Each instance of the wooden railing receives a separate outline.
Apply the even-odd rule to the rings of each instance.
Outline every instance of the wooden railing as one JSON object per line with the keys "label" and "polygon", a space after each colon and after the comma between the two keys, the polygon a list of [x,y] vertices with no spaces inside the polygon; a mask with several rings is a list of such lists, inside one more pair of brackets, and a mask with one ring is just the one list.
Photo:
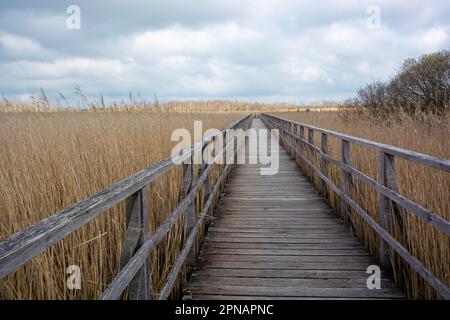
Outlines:
{"label": "wooden railing", "polygon": [[[393,250],[445,299],[450,299],[450,288],[433,274],[399,242],[392,236],[393,230],[393,219],[397,219],[400,224],[404,222],[405,211],[414,214],[446,235],[450,236],[450,223],[436,214],[431,212],[400,194],[397,184],[395,166],[395,156],[446,172],[450,172],[450,161],[376,142],[285,119],[268,114],[262,112],[261,119],[266,125],[280,130],[280,138],[291,152],[296,154],[306,165],[310,173],[314,172],[321,180],[321,192],[325,197],[328,191],[327,186],[341,198],[341,210],[346,220],[350,221],[350,207],[380,236],[379,255],[380,264],[385,268],[391,268],[390,251]],[[380,181],[375,180],[353,167],[350,156],[350,147],[352,143],[367,147],[378,152],[380,156]],[[380,193],[378,222],[372,217],[352,199],[350,191],[350,179],[353,177],[363,182]],[[327,175],[327,163],[331,163],[340,168],[342,180],[342,188],[337,187]],[[328,146],[328,136],[337,138],[341,140],[341,159],[335,159],[331,157]],[[306,151],[319,155],[320,159],[319,168],[306,157]],[[320,147],[314,144],[314,133],[321,134]],[[307,129],[307,138],[304,136]]]}
{"label": "wooden railing", "polygon": [[[121,181],[89,198],[61,211],[14,235],[0,243],[0,278],[9,274],[71,233],[80,228],[121,201],[126,200],[126,217],[127,229],[122,250],[121,263],[122,268],[106,289],[101,295],[100,299],[119,299],[128,287],[128,299],[151,299],[151,282],[148,261],[149,254],[171,229],[181,216],[185,215],[187,236],[182,249],[168,276],[161,292],[157,295],[159,299],[166,299],[170,294],[179,273],[185,262],[192,264],[196,258],[195,239],[208,211],[212,209],[214,197],[218,195],[231,168],[230,161],[221,166],[217,166],[219,170],[214,186],[211,185],[212,160],[200,165],[194,163],[194,158],[200,151],[201,157],[205,149],[218,138],[213,136],[208,140],[195,143],[192,147],[176,157],[168,158]],[[178,165],[175,163],[183,163],[183,180],[180,192],[181,200],[176,208],[153,234],[147,234],[148,222],[147,202],[148,184]],[[219,150],[214,150],[214,157],[235,158],[238,145],[234,139],[237,132],[229,129],[248,128],[254,115],[250,114],[243,117],[226,127],[222,132],[223,141],[230,142]],[[202,210],[197,220],[197,195],[204,186]],[[233,133],[233,137],[226,137],[228,133]],[[196,166],[199,170],[196,176]]]}

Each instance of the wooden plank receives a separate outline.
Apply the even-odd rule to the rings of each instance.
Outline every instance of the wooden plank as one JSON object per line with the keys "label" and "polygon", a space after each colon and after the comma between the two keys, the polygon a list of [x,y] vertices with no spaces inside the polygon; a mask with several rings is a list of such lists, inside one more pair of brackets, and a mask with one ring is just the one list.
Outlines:
{"label": "wooden plank", "polygon": [[331,261],[327,262],[313,263],[315,262],[281,262],[277,261],[261,262],[230,261],[209,261],[207,266],[211,268],[238,269],[279,269],[283,270],[292,269],[317,270],[354,270],[365,271],[369,265],[366,263],[336,263]]}
{"label": "wooden plank", "polygon": [[330,224],[328,225],[318,222],[314,224],[294,224],[284,223],[286,224],[278,223],[267,224],[261,223],[253,223],[250,225],[243,225],[238,223],[222,224],[220,220],[213,225],[219,227],[223,227],[230,226],[231,228],[252,229],[259,229],[263,230],[278,229],[294,230],[309,229],[326,229],[327,227],[330,229],[337,229],[336,225]]}
{"label": "wooden plank", "polygon": [[218,219],[227,219],[231,220],[235,218],[239,220],[256,221],[263,221],[264,218],[270,218],[279,217],[283,221],[295,219],[299,219],[296,221],[308,222],[312,222],[316,217],[317,221],[326,221],[341,222],[342,220],[338,217],[320,213],[318,214],[300,214],[296,213],[292,214],[281,213],[277,214],[278,213],[270,214],[266,213],[258,214],[259,213],[251,214],[243,214],[242,216],[235,212],[231,213],[225,213],[221,212],[221,215],[218,214],[213,218]]}
{"label": "wooden plank", "polygon": [[302,251],[320,251],[327,252],[334,251],[338,255],[338,251],[349,250],[354,250],[362,255],[369,253],[362,249],[361,246],[355,243],[347,244],[334,243],[326,244],[319,244],[311,243],[307,244],[285,243],[233,243],[227,242],[229,243],[211,242],[213,243],[208,243],[203,246],[205,252],[213,252],[211,251],[219,252],[223,250],[229,250],[228,252],[234,249],[246,250],[250,251],[257,250],[264,250],[282,253],[286,255],[302,255]]}
{"label": "wooden plank", "polygon": [[225,243],[215,242],[210,242],[212,243],[207,243],[203,246],[205,251],[210,248],[215,250],[224,249],[230,249],[234,248],[243,249],[287,249],[310,250],[340,250],[345,249],[347,250],[355,248],[361,248],[361,245],[357,243],[342,244],[340,243],[318,244],[314,243],[304,244],[280,243],[272,243],[268,242],[264,243],[248,243],[244,242],[240,243],[233,243],[229,242]]}
{"label": "wooden plank", "polygon": [[209,230],[209,236],[227,237],[252,238],[260,238],[262,237],[270,239],[274,238],[283,239],[321,239],[319,238],[333,239],[338,241],[341,239],[348,239],[348,234],[344,232],[340,234],[332,234],[324,233],[320,234],[312,233],[307,234],[299,233],[291,233],[287,234],[282,232],[278,233],[272,233],[257,232],[257,231],[249,233],[247,232],[239,232],[235,233],[227,232],[216,232]]}
{"label": "wooden plank", "polygon": [[256,223],[265,221],[272,222],[278,221],[281,222],[295,222],[303,224],[314,223],[325,223],[330,222],[334,224],[341,222],[340,218],[328,215],[312,216],[307,216],[307,217],[297,214],[295,215],[286,216],[276,215],[268,215],[264,216],[256,215],[251,216],[245,215],[240,216],[236,215],[224,215],[221,217],[221,221],[232,221]]}
{"label": "wooden plank", "polygon": [[[210,251],[205,251],[210,254],[200,256],[199,258],[202,263],[206,263],[212,261],[225,261],[248,262],[270,262],[274,260],[282,262],[312,262],[316,263],[334,261],[339,263],[343,262],[348,263],[367,263],[367,265],[371,265],[373,261],[372,257],[364,253],[360,255],[336,255],[338,254],[330,255],[303,255],[301,251],[303,250],[294,251],[294,254],[290,254],[289,250],[285,250],[283,251],[279,250],[270,254],[266,254],[265,252],[274,250],[273,249],[267,250],[257,249],[254,254],[245,254],[241,253],[237,254],[228,253],[212,255]],[[252,249],[245,249],[249,251],[252,251]]]}
{"label": "wooden plank", "polygon": [[[334,278],[309,279],[299,278],[268,278],[252,277],[206,276],[192,275],[190,284],[193,285],[224,285],[223,284],[235,286],[255,286],[278,287],[298,287],[321,288],[364,288],[367,284],[367,279],[363,277],[359,278],[338,279]],[[392,288],[396,286],[391,279],[381,278],[381,288]]]}
{"label": "wooden plank", "polygon": [[[270,279],[273,278],[278,279],[282,278],[295,279],[367,279],[368,275],[365,270],[313,270],[291,269],[272,269],[268,268],[264,269],[251,269],[239,268],[235,269],[229,268],[215,268],[205,264],[201,269],[196,271],[193,275],[200,277],[209,277],[216,276],[229,277],[266,278]],[[387,273],[381,272],[381,279],[387,279],[388,277]]]}
{"label": "wooden plank", "polygon": [[375,290],[370,290],[366,288],[321,288],[299,287],[282,287],[260,286],[253,286],[211,285],[204,284],[202,285],[192,285],[191,289],[198,294],[211,294],[234,295],[270,296],[297,297],[324,297],[367,298],[376,297],[380,298],[403,299],[406,297],[396,289],[387,288]]}
{"label": "wooden plank", "polygon": [[212,233],[214,232],[233,233],[244,233],[250,235],[259,233],[263,233],[264,235],[271,234],[276,234],[281,233],[287,235],[295,235],[302,234],[306,235],[311,234],[317,235],[324,234],[348,234],[348,230],[344,227],[340,225],[337,225],[333,227],[329,227],[325,228],[321,227],[313,229],[313,228],[309,229],[301,228],[297,229],[275,228],[271,228],[269,232],[263,230],[247,228],[235,228],[224,226],[226,227],[219,227],[214,224],[207,229]]}
{"label": "wooden plank", "polygon": [[292,256],[324,256],[328,258],[330,262],[335,258],[332,257],[339,256],[360,256],[369,257],[368,252],[361,248],[343,249],[338,250],[332,249],[324,249],[320,250],[312,249],[262,249],[233,248],[229,249],[222,249],[218,251],[211,249],[204,251],[203,256],[206,260],[208,256],[223,255],[264,255],[268,257],[272,260],[277,260],[270,256],[279,256],[283,255]]}
{"label": "wooden plank", "polygon": [[[237,301],[242,300],[264,301],[283,300],[343,300],[367,300],[367,297],[363,298],[335,297],[295,297],[273,296],[263,296],[241,295],[230,295],[208,294],[194,294],[193,298],[197,300],[233,300]],[[380,298],[372,297],[369,299],[378,300],[385,300],[388,298],[382,297]]]}
{"label": "wooden plank", "polygon": [[[301,203],[286,204],[283,206],[279,204],[275,203],[271,204],[267,203],[263,205],[265,206],[257,207],[261,210],[269,211],[270,210],[279,210],[284,208],[287,209],[294,209],[299,207],[297,206],[302,206],[309,207],[314,206],[317,208],[326,209],[330,208],[324,203],[320,202],[319,203],[312,201],[305,201]],[[240,210],[244,211],[248,210],[255,209],[255,206],[249,203],[247,204],[239,203],[230,203],[227,208]]]}

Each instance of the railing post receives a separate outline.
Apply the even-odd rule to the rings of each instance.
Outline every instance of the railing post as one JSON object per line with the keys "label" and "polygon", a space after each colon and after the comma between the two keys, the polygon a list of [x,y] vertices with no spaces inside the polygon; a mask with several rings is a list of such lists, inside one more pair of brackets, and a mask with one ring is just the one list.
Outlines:
{"label": "railing post", "polygon": [[[209,153],[208,148],[215,148],[215,137],[211,137],[211,142],[205,144],[204,150],[203,153],[203,159],[205,163],[202,167],[202,172],[208,168],[210,166],[212,166],[212,163],[208,163],[213,160],[209,158]],[[208,198],[210,196],[211,190],[211,177],[212,173],[211,171],[207,176],[204,185],[204,191],[201,199],[202,211],[205,202]],[[212,171],[212,167],[211,170]]]}
{"label": "railing post", "polygon": [[295,145],[297,144],[293,143],[297,141],[296,140],[293,135],[294,133],[295,135],[295,124],[291,122],[290,124],[289,122],[289,128],[290,136],[289,134],[290,140],[290,152],[292,156],[293,157],[295,158],[296,157],[295,150],[296,150]]}
{"label": "railing post", "polygon": [[[301,139],[305,139],[305,133],[304,126],[300,125],[299,130],[299,134]],[[300,145],[299,145],[301,153],[306,156],[305,147],[304,149],[305,144],[304,144],[303,140],[300,140]]]}
{"label": "railing post", "polygon": [[[196,223],[197,201],[197,196],[194,196],[186,211],[186,215],[185,219],[186,223],[186,235],[189,235]],[[195,167],[197,159],[196,151],[194,146],[191,158],[191,165],[189,166],[190,176],[190,181],[189,190],[195,187],[197,181],[197,177],[195,173]],[[187,256],[187,265],[191,267],[195,265],[196,259],[196,243],[193,244]]]}
{"label": "railing post", "polygon": [[[126,220],[127,228],[122,252],[120,266],[124,267],[144,242],[147,236],[148,220],[148,214],[147,201],[148,187],[145,186],[126,199]],[[128,294],[130,300],[151,300],[151,277],[148,266],[147,260],[132,280],[128,286]]]}
{"label": "railing post", "polygon": [[[350,152],[350,144],[347,140],[342,140],[341,145],[341,158],[343,163],[349,166],[352,166]],[[342,189],[345,195],[351,198],[350,192],[351,174],[342,168],[341,169],[342,185]],[[350,223],[350,207],[348,203],[343,199],[341,199],[341,210],[343,218],[346,223]]]}
{"label": "railing post", "polygon": [[[384,195],[380,194],[379,224],[393,236],[394,230],[394,219],[401,231],[401,236],[406,238],[406,232],[404,231],[405,215],[404,210]],[[399,194],[399,190],[396,178],[395,165],[395,156],[384,152],[380,152],[380,183],[386,187]],[[383,267],[388,268],[392,267],[391,257],[389,253],[391,251],[386,242],[380,238],[380,262]],[[403,243],[407,239],[402,239]]]}
{"label": "railing post", "polygon": [[[300,154],[302,153],[301,146],[301,142],[300,138],[297,138],[296,141],[296,149]],[[296,124],[295,129],[296,127],[295,133],[297,137],[300,137],[301,134],[300,133],[301,126],[298,124]],[[297,154],[295,154],[295,158],[297,159]]]}
{"label": "railing post", "polygon": [[[328,142],[328,138],[327,134],[322,132],[321,135],[321,149],[322,153],[329,155]],[[326,177],[327,177],[327,159],[322,155],[321,154],[320,165],[320,170],[322,174]],[[328,195],[327,184],[324,179],[322,179],[321,186],[321,192],[323,197],[327,198]]]}
{"label": "railing post", "polygon": [[225,130],[222,135],[222,159],[223,163],[222,170],[225,170],[225,168],[227,164],[227,131]]}
{"label": "railing post", "polygon": [[[389,202],[388,198],[381,194],[380,193],[379,216],[379,223],[385,230],[390,231],[392,228],[391,220],[390,217]],[[387,187],[388,187],[389,174],[388,171],[387,166],[389,166],[391,161],[393,161],[394,157],[383,152],[380,152],[380,183]],[[379,255],[380,263],[382,267],[387,269],[392,267],[389,254],[389,247],[387,243],[380,237],[379,242]]]}
{"label": "railing post", "polygon": [[[314,130],[310,128],[308,128],[308,142],[313,145],[314,145]],[[312,153],[313,148],[312,150],[312,147],[310,147]]]}
{"label": "railing post", "polygon": [[[314,133],[313,129],[309,128],[308,129],[308,142],[313,145],[314,145]],[[314,165],[314,160],[315,156],[313,147],[312,146],[308,146],[308,148],[310,152],[310,160]],[[314,172],[312,168],[308,167],[308,169],[311,179],[311,181],[314,181]]]}
{"label": "railing post", "polygon": [[[380,183],[389,188],[389,181],[396,178],[391,176],[394,172],[394,157],[390,155],[380,151]],[[380,225],[387,231],[391,234],[392,228],[392,220],[390,215],[389,200],[386,196],[380,194],[380,200],[379,221]],[[392,266],[389,253],[390,249],[387,243],[380,237],[380,242],[379,246],[380,254],[380,261],[381,265],[385,268],[391,268]],[[391,167],[391,170],[388,168]]]}

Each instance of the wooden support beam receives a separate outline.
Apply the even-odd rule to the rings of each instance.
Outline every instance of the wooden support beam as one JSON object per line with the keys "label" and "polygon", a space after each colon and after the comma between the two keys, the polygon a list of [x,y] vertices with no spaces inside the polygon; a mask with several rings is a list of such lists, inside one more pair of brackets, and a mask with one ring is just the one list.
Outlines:
{"label": "wooden support beam", "polygon": [[[321,150],[323,154],[329,155],[328,140],[328,135],[325,133],[321,133]],[[326,176],[328,176],[327,171],[327,160],[322,154],[320,161],[320,169],[322,173]],[[322,180],[321,187],[321,192],[323,197],[326,198],[328,197],[328,193],[327,186],[326,182]]]}
{"label": "wooden support beam", "polygon": [[[313,145],[314,145],[314,130],[310,128],[308,130],[308,142]],[[314,150],[312,147],[309,147],[310,160],[313,162],[315,157]],[[314,172],[309,167],[309,174],[311,178],[312,181],[314,181]]]}
{"label": "wooden support beam", "polygon": [[[197,197],[195,197],[188,207],[185,213],[185,222],[186,234],[190,233],[196,222],[197,204]],[[190,190],[195,186],[197,182],[197,178],[195,170],[196,166],[195,161],[196,157],[193,153],[191,160],[190,172],[191,178],[191,183],[189,189]],[[196,261],[196,248],[194,244],[189,252],[187,256],[187,260],[188,266],[194,266]]]}
{"label": "wooden support beam", "polygon": [[[121,268],[125,266],[131,258],[143,244],[147,237],[148,219],[147,197],[148,191],[147,185],[126,199],[126,218],[127,228],[120,261]],[[146,261],[138,272],[131,281],[128,287],[128,296],[130,300],[151,300],[151,279],[149,271],[148,262]]]}
{"label": "wooden support beam", "polygon": [[[403,243],[405,241],[406,233],[404,232],[405,224],[405,216],[404,209],[399,206],[384,195],[380,193],[380,198],[379,221],[380,225],[392,235],[394,234],[396,224],[400,230],[400,236]],[[384,152],[380,152],[380,183],[387,188],[399,194],[399,190],[396,178],[395,165],[395,156]],[[380,262],[383,267],[387,268],[391,268],[393,264],[393,258],[390,249],[384,240],[380,238]]]}
{"label": "wooden support beam", "polygon": [[[392,229],[392,220],[390,216],[389,204],[389,200],[385,195],[380,194],[379,215],[379,223],[381,227],[391,233]],[[380,183],[386,187],[390,186],[389,185],[388,181],[393,178],[388,176],[393,172],[387,168],[392,160],[393,163],[394,157],[383,152],[380,152]],[[379,254],[380,264],[385,268],[392,268],[389,251],[389,247],[385,240],[380,236],[379,250]]]}
{"label": "wooden support beam", "polygon": [[[342,189],[345,195],[351,198],[351,191],[350,187],[352,183],[352,177],[350,173],[349,173],[341,167]],[[352,165],[350,150],[350,143],[345,140],[341,140],[341,158],[343,163],[349,166],[353,166]],[[341,211],[344,221],[348,224],[350,224],[353,228],[353,224],[350,223],[351,219],[351,210],[349,204],[343,199],[341,199]]]}

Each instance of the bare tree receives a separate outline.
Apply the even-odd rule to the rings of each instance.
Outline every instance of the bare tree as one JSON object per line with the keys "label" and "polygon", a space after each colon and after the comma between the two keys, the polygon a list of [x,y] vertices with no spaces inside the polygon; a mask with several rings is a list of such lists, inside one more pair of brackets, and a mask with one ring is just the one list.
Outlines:
{"label": "bare tree", "polygon": [[388,82],[374,81],[359,89],[356,96],[347,102],[349,105],[363,107],[367,108],[372,114],[387,116],[402,111],[412,114],[418,111],[431,112],[437,114],[441,114],[447,112],[450,108],[450,52],[446,50],[421,56],[419,59],[409,59],[405,60],[398,73]]}

